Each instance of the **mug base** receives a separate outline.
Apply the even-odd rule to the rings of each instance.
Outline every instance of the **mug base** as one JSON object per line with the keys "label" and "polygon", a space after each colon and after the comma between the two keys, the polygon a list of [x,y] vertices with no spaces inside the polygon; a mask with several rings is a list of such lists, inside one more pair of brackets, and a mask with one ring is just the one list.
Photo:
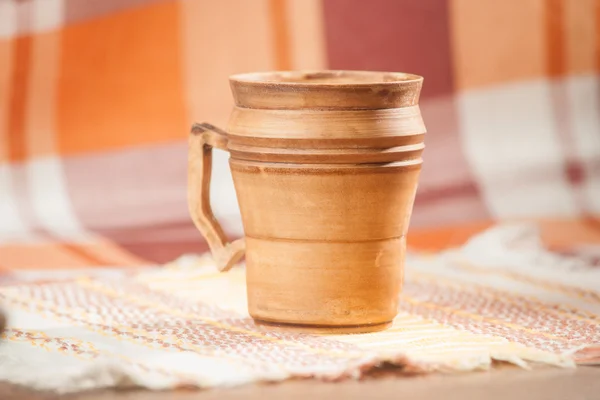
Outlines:
{"label": "mug base", "polygon": [[284,332],[294,332],[320,334],[350,334],[376,332],[384,330],[388,328],[392,325],[392,321],[382,323],[358,325],[335,326],[327,325],[305,325],[299,324],[279,323],[261,320],[254,318],[254,321],[257,325],[266,329]]}

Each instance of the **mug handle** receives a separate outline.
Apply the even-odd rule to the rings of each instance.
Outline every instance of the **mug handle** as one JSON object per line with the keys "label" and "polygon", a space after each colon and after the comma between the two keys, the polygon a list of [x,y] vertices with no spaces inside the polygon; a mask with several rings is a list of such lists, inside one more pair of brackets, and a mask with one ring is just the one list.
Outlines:
{"label": "mug handle", "polygon": [[188,161],[188,206],[190,215],[195,225],[205,238],[208,244],[217,267],[221,271],[227,271],[242,258],[245,250],[245,243],[243,238],[229,243],[223,229],[214,216],[210,203],[210,187],[212,164],[212,151],[213,147],[227,151],[228,137],[225,131],[206,123],[197,123],[192,126],[189,138]]}

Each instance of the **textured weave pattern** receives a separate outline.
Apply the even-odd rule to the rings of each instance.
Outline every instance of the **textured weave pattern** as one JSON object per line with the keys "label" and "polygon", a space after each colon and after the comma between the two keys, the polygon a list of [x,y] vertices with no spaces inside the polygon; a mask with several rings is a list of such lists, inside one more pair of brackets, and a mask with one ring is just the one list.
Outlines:
{"label": "textured weave pattern", "polygon": [[[517,217],[597,217],[600,213],[600,107],[598,72],[600,67],[600,0],[97,0],[0,0],[0,268],[13,269],[143,264],[147,260],[166,262],[185,252],[199,252],[198,236],[186,213],[186,137],[192,122],[208,121],[225,129],[232,102],[227,77],[231,73],[280,69],[367,69],[415,72],[426,77],[420,106],[428,129],[423,168],[411,226],[416,227]],[[232,236],[242,232],[225,153],[216,152],[212,191],[217,215]]]}
{"label": "textured weave pattern", "polygon": [[383,332],[347,335],[315,335],[274,331],[256,326],[246,312],[244,269],[239,267],[226,274],[216,273],[209,257],[184,257],[160,269],[149,269],[136,274],[109,276],[108,272],[97,271],[96,275],[43,282],[18,282],[0,288],[0,297],[8,310],[10,325],[0,349],[0,380],[65,391],[118,386],[138,386],[163,389],[190,385],[205,387],[225,386],[264,380],[277,381],[294,377],[312,377],[324,379],[359,377],[386,362],[403,367],[402,372],[463,371],[489,368],[493,360],[506,361],[527,368],[534,362],[569,368],[578,363],[600,363],[600,270],[585,258],[560,256],[549,253],[540,246],[533,228],[525,226],[495,228],[480,235],[458,250],[430,256],[413,256],[409,258],[399,314],[391,328]]}

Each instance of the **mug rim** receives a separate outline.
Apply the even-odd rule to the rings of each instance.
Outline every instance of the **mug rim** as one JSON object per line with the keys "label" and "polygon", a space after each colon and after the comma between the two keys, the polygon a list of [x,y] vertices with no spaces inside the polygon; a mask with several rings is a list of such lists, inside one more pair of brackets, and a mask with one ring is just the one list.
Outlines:
{"label": "mug rim", "polygon": [[[332,70],[324,69],[322,70],[297,70],[253,72],[234,74],[229,77],[230,82],[246,84],[291,86],[302,87],[353,87],[376,86],[393,86],[418,83],[422,82],[424,78],[418,75],[409,73],[365,70]],[[349,81],[335,82],[335,78],[352,78],[356,78],[356,81]]]}

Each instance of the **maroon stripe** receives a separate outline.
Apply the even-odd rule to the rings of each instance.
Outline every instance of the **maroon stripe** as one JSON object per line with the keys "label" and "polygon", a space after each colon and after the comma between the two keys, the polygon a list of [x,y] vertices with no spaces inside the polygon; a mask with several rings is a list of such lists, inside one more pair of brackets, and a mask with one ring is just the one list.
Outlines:
{"label": "maroon stripe", "polygon": [[70,253],[76,256],[84,261],[84,266],[88,267],[99,266],[105,266],[110,265],[110,261],[107,260],[94,254],[85,248],[84,246],[73,243],[57,242],[57,246],[62,250],[66,252]]}
{"label": "maroon stripe", "polygon": [[328,0],[323,2],[328,60],[330,68],[338,69],[388,70],[414,73],[425,76],[423,97],[452,93],[454,89],[451,59],[449,15],[448,2],[444,0]]}
{"label": "maroon stripe", "polygon": [[546,50],[547,58],[546,62],[548,75],[552,77],[556,77],[564,75],[566,70],[565,44],[565,25],[564,0],[546,0],[546,10],[545,14],[546,30]]}
{"label": "maroon stripe", "polygon": [[109,0],[93,1],[71,0],[66,0],[65,11],[65,19],[67,23],[72,23],[88,19],[95,18],[120,11],[136,7],[140,7],[149,4],[156,3],[162,1],[175,1],[173,0]]}
{"label": "maroon stripe", "polygon": [[595,15],[595,28],[596,46],[595,50],[596,60],[596,71],[600,73],[600,0],[596,0]]}
{"label": "maroon stripe", "polygon": [[153,263],[164,263],[172,261],[183,254],[190,253],[199,254],[209,251],[208,247],[200,232],[196,228],[189,219],[166,224],[106,229],[101,229],[96,232],[109,239],[123,249],[136,256]]}
{"label": "maroon stripe", "polygon": [[199,234],[198,240],[193,240],[181,242],[155,241],[145,242],[140,242],[136,243],[134,238],[132,241],[126,241],[117,243],[121,248],[138,257],[149,262],[162,264],[170,262],[178,258],[183,254],[201,254],[209,251],[208,247]]}
{"label": "maroon stripe", "polygon": [[141,146],[125,149],[74,156],[64,158],[63,163],[69,195],[76,213],[83,226],[87,229],[95,231],[110,230],[132,227],[151,226],[168,222],[189,220],[186,197],[186,184],[187,142],[180,142],[152,146]]}
{"label": "maroon stripe", "polygon": [[270,0],[269,5],[273,35],[273,43],[275,54],[275,64],[277,70],[288,70],[292,69],[291,54],[290,50],[291,44],[286,15],[287,13],[287,0]]}
{"label": "maroon stripe", "polygon": [[425,138],[426,147],[423,157],[424,161],[411,224],[413,226],[436,226],[452,224],[468,221],[487,221],[491,218],[463,150],[458,117],[456,99],[452,96],[442,96],[434,99],[425,99],[420,106],[428,131]]}
{"label": "maroon stripe", "polygon": [[438,201],[445,201],[450,197],[473,196],[479,196],[479,187],[472,181],[464,181],[466,182],[461,182],[453,186],[443,186],[422,190],[419,191],[416,198],[420,205]]}
{"label": "maroon stripe", "polygon": [[11,80],[12,84],[11,98],[9,102],[8,123],[8,157],[10,161],[22,161],[26,156],[25,130],[26,116],[26,109],[28,89],[30,84],[29,79],[31,63],[32,40],[31,36],[24,36],[15,39],[13,54],[14,59],[13,64],[14,72]]}
{"label": "maroon stripe", "polygon": [[564,2],[560,0],[546,0],[545,6],[546,62],[546,74],[551,78],[550,87],[554,121],[564,155],[563,160],[556,160],[562,164],[566,179],[570,186],[579,210],[584,213],[586,209],[585,198],[581,190],[582,184],[585,179],[585,171],[582,161],[579,159],[572,143],[573,137],[569,123],[571,118],[569,98],[566,85],[563,79],[566,73],[567,63],[565,28],[565,15]]}
{"label": "maroon stripe", "polygon": [[[419,74],[425,77],[421,106],[422,113],[427,126],[426,148],[413,219],[415,225],[430,225],[435,219],[440,223],[453,223],[463,220],[489,220],[490,217],[461,145],[459,122],[454,96],[454,80],[451,59],[449,3],[444,0],[328,0],[324,3],[324,11],[328,59],[330,68],[339,69],[363,69],[405,71]],[[444,200],[452,202],[452,209],[438,207]]]}

